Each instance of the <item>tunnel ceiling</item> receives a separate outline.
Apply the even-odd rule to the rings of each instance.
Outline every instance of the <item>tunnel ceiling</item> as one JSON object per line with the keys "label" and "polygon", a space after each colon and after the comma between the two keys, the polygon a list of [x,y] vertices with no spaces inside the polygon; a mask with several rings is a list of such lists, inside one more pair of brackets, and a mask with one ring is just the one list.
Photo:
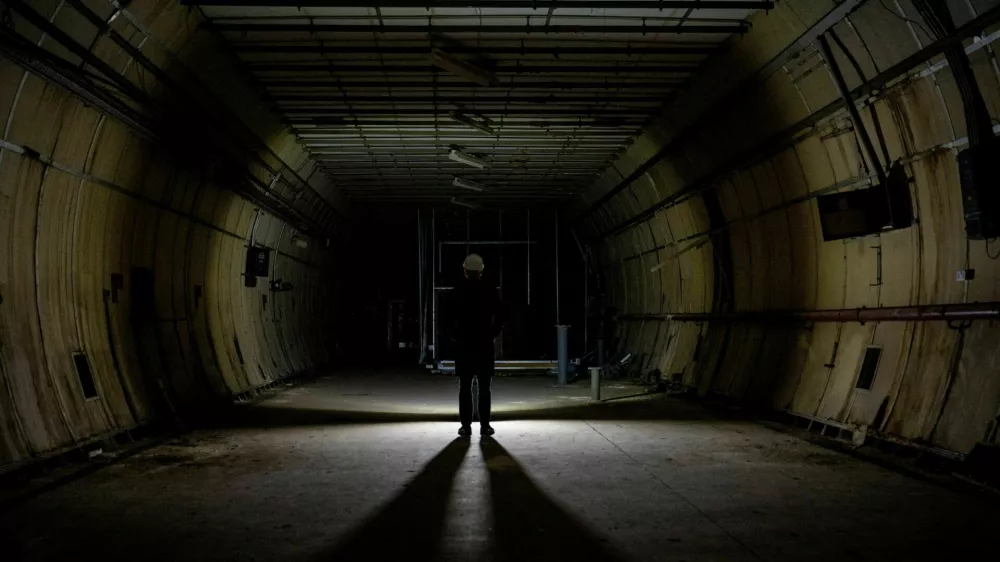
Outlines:
{"label": "tunnel ceiling", "polygon": [[[771,1],[522,1],[452,2],[448,1],[324,2],[264,0],[195,0],[213,28],[228,40],[299,138],[344,193],[356,201],[429,201],[460,197],[474,203],[484,201],[536,203],[570,196],[589,186],[708,57],[730,36],[748,32],[747,17],[753,10],[771,8]],[[489,162],[483,170],[448,158],[453,149]],[[472,187],[453,186],[455,176],[473,182]]]}

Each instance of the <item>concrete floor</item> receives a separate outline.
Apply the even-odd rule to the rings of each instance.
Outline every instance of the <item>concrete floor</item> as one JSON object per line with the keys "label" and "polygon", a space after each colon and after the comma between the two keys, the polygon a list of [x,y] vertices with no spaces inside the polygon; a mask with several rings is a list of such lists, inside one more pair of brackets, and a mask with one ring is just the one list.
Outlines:
{"label": "concrete floor", "polygon": [[[426,375],[337,375],[283,392],[254,407],[244,408],[230,426],[197,431],[129,458],[0,513],[4,560],[313,560],[317,561],[446,560],[744,561],[763,560],[995,560],[1000,513],[996,503],[943,489],[819,447],[749,422],[717,419],[697,406],[663,397],[624,400],[595,406],[586,405],[587,387],[553,388],[549,378],[495,380],[496,439],[455,439],[454,378]],[[630,388],[607,389],[625,395]]]}

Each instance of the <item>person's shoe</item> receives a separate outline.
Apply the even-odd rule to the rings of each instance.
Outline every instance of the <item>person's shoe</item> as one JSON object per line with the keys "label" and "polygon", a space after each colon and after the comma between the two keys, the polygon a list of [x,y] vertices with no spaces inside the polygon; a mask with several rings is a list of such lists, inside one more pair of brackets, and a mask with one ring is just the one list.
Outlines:
{"label": "person's shoe", "polygon": [[471,435],[472,431],[470,426],[466,426],[462,425],[458,431],[458,435],[464,437],[472,436]]}
{"label": "person's shoe", "polygon": [[490,425],[482,425],[481,428],[480,432],[481,436],[485,436],[488,437],[494,435],[495,431]]}

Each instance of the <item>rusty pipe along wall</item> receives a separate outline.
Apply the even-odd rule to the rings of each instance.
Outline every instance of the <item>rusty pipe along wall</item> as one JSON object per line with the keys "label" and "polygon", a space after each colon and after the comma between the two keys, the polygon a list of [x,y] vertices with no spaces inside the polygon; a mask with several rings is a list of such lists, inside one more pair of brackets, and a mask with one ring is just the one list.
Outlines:
{"label": "rusty pipe along wall", "polygon": [[[1000,410],[1000,324],[993,317],[1000,294],[1000,243],[966,239],[956,153],[968,144],[961,97],[941,49],[945,43],[932,36],[909,2],[788,0],[752,17],[753,31],[710,60],[686,91],[670,102],[663,113],[580,199],[575,212],[577,233],[589,244],[603,278],[610,315],[623,317],[614,334],[618,353],[632,353],[639,368],[679,377],[696,391],[830,420],[961,453],[995,439]],[[917,221],[912,227],[851,240],[824,242],[814,199],[821,194],[867,186],[873,182],[873,163],[864,151],[815,38],[834,30],[858,66],[832,45],[847,85],[857,98],[858,115],[880,150],[907,170]],[[948,2],[994,124],[1000,116],[1000,71],[995,56],[999,2]],[[869,346],[881,347],[881,360],[871,389],[855,388],[862,357]],[[936,304],[977,316],[975,322],[918,322]],[[786,322],[786,311],[816,311],[815,320]],[[955,273],[972,269],[976,278],[958,282]],[[775,319],[781,322],[727,321],[734,318]],[[739,92],[718,100],[733,85]]]}
{"label": "rusty pipe along wall", "polygon": [[[201,28],[198,12],[173,2],[137,0],[123,8],[116,2],[17,2],[11,31],[73,67],[118,74],[101,82],[133,93],[128,112],[117,113],[83,101],[22,60],[0,57],[0,214],[0,272],[0,472],[98,437],[159,421],[205,414],[239,395],[335,361],[332,332],[337,319],[336,239],[306,236],[304,224],[330,219],[347,209],[338,192],[263,101],[259,91],[210,31]],[[209,109],[220,129],[234,130],[251,153],[241,157],[247,168],[213,167],[176,157],[179,151],[159,143],[127,117],[149,109],[133,102],[143,97],[160,110],[182,110],[189,101]],[[270,250],[270,276],[292,284],[292,291],[271,292],[268,277],[246,288],[245,254],[251,244]],[[37,12],[36,24],[50,23],[62,32],[44,34],[21,15],[26,8]],[[185,88],[183,98],[164,83],[166,76]],[[261,209],[267,199],[282,203],[274,213]],[[253,194],[244,189],[250,182],[264,187]],[[206,132],[191,128],[188,133],[193,141]],[[306,248],[295,241],[310,237]]]}
{"label": "rusty pipe along wall", "polygon": [[639,315],[620,315],[617,319],[626,321],[659,320],[667,320],[677,322],[737,322],[754,323],[809,322],[854,322],[863,324],[867,322],[911,322],[988,320],[1000,318],[1000,302],[902,307],[840,309],[830,310],[778,310],[746,311],[727,313],[674,313]]}

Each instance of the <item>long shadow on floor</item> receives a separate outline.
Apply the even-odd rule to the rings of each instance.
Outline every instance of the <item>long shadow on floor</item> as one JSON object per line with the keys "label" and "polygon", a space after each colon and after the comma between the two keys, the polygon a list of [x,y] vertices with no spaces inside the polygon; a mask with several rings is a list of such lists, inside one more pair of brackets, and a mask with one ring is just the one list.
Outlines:
{"label": "long shadow on floor", "polygon": [[615,562],[622,560],[621,556],[614,552],[606,541],[598,537],[551,499],[535,485],[518,462],[496,440],[485,438],[479,443],[489,472],[495,534],[493,561],[498,562],[516,562],[570,560],[574,561]]}
{"label": "long shadow on floor", "polygon": [[456,474],[465,458],[470,445],[468,439],[459,438],[454,440],[432,459],[416,477],[408,483],[405,489],[376,515],[335,547],[314,558],[318,562],[390,561],[397,560],[428,561],[435,559],[439,551],[445,522],[446,511]]}
{"label": "long shadow on floor", "polygon": [[[458,422],[457,402],[454,413],[418,413],[338,410],[334,409],[313,409],[293,407],[260,405],[248,407],[238,407],[234,416],[219,420],[215,427],[252,427],[256,428],[331,425],[363,423],[367,424],[417,422]],[[619,420],[646,420],[701,421],[714,419],[702,408],[694,404],[675,399],[654,398],[650,400],[614,403],[602,403],[509,411],[495,411],[492,417],[493,421],[532,420]]]}
{"label": "long shadow on floor", "polygon": [[[518,462],[496,440],[485,438],[479,443],[489,474],[493,521],[492,549],[482,557],[493,562],[520,562],[564,560],[602,562],[618,562],[623,560],[610,546],[557,504],[535,485]],[[453,441],[427,464],[400,494],[364,524],[332,548],[315,556],[315,562],[363,562],[388,560],[433,561],[439,558],[449,501],[455,478],[470,446],[469,439],[460,438]]]}

